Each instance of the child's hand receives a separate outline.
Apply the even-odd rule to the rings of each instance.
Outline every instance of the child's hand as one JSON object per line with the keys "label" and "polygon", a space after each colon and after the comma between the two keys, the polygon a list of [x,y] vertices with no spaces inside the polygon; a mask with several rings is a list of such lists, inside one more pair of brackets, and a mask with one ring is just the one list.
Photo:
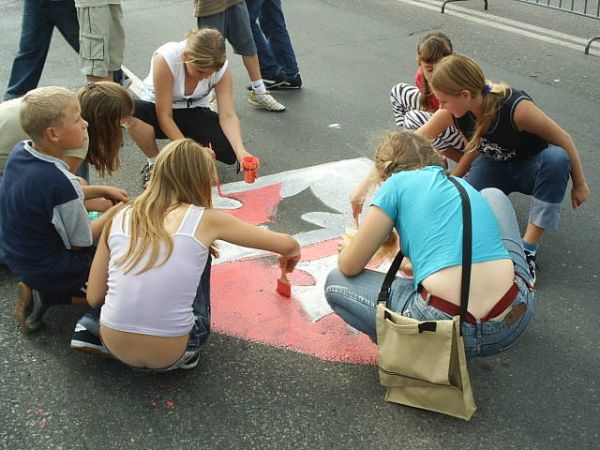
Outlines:
{"label": "child's hand", "polygon": [[358,226],[358,218],[362,211],[366,195],[362,186],[359,186],[353,190],[349,196],[352,209],[352,215],[356,226]]}
{"label": "child's hand", "polygon": [[571,192],[572,204],[573,209],[576,209],[588,199],[591,193],[591,192],[586,182],[579,185],[574,185]]}
{"label": "child's hand", "polygon": [[338,253],[340,253],[344,250],[349,246],[352,239],[352,238],[347,235],[345,235],[342,237],[343,238],[339,240],[337,245]]}
{"label": "child's hand", "polygon": [[295,268],[301,257],[301,253],[297,255],[293,256],[286,256],[288,257],[281,255],[279,257],[280,267],[287,273],[291,273]]}
{"label": "child's hand", "polygon": [[104,197],[110,200],[113,204],[120,203],[124,203],[128,202],[128,195],[126,191],[122,189],[115,187],[108,186],[104,186]]}

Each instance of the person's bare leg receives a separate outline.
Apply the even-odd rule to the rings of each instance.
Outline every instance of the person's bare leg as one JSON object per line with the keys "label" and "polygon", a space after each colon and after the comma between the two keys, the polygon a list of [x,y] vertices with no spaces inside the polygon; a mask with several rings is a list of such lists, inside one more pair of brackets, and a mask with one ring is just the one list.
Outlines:
{"label": "person's bare leg", "polygon": [[260,69],[259,60],[257,54],[250,56],[242,56],[243,62],[248,74],[251,81],[256,81],[262,79],[262,75]]}
{"label": "person's bare leg", "polygon": [[89,83],[93,83],[101,81],[113,81],[113,72],[108,72],[108,75],[105,77],[101,77],[90,75],[86,76],[87,82]]}
{"label": "person's bare leg", "polygon": [[523,237],[523,241],[532,244],[536,245],[540,243],[541,237],[544,231],[544,229],[537,226],[530,222],[529,222],[525,233]]}
{"label": "person's bare leg", "polygon": [[127,129],[130,136],[148,158],[155,158],[159,152],[156,143],[155,131],[153,127],[137,118],[133,118],[130,125]]}

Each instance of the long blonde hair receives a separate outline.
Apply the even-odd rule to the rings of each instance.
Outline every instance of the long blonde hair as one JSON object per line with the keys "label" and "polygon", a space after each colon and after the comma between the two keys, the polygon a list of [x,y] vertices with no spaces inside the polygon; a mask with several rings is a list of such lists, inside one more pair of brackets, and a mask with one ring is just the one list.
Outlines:
{"label": "long blonde hair", "polygon": [[377,147],[375,153],[375,168],[380,182],[383,181],[396,172],[407,170],[414,170],[429,166],[443,166],[442,159],[428,140],[413,132],[409,131],[393,131],[384,136],[384,137]]}
{"label": "long blonde hair", "polygon": [[185,62],[192,63],[194,67],[200,70],[210,70],[217,71],[221,69],[225,63],[226,59],[226,53],[225,40],[219,31],[213,28],[203,28],[199,29],[193,29],[188,32],[184,52],[187,58]]}
{"label": "long blonde hair", "polygon": [[81,109],[81,115],[88,123],[89,146],[86,160],[97,169],[100,177],[111,174],[120,168],[120,160],[119,155],[123,137],[120,121],[133,115],[134,107],[133,100],[125,89],[117,83],[106,81],[101,81],[94,83],[90,83],[82,87],[77,94]]}
{"label": "long blonde hair", "polygon": [[[191,204],[208,208],[212,207],[211,189],[215,174],[215,166],[212,159],[204,148],[191,139],[186,138],[171,142],[160,151],[147,188],[129,207],[130,243],[127,251],[116,263],[124,266],[125,274],[133,269],[149,251],[149,256],[143,267],[136,274],[142,273],[152,268],[162,266],[169,258],[173,250],[173,241],[165,228],[164,221],[167,214],[182,204]],[[164,257],[159,263],[158,259],[162,245],[166,246]],[[210,251],[213,256],[218,256],[215,246],[211,246]],[[110,222],[106,226],[110,231]]]}
{"label": "long blonde hair", "polygon": [[436,67],[431,78],[432,89],[451,96],[459,96],[464,91],[469,91],[473,98],[481,97],[481,115],[476,120],[473,134],[466,147],[466,151],[476,149],[482,137],[487,131],[496,117],[498,109],[508,94],[510,87],[504,83],[493,83],[485,79],[483,71],[475,61],[463,55],[453,54],[443,59]]}
{"label": "long blonde hair", "polygon": [[[419,41],[417,45],[417,62],[420,66],[421,63],[435,63],[439,61],[443,58],[452,54],[453,52],[453,46],[448,36],[440,32],[435,32],[424,35]],[[422,110],[427,110],[428,106],[428,100],[433,94],[430,84],[423,75],[424,90],[421,94],[419,101],[419,105]]]}

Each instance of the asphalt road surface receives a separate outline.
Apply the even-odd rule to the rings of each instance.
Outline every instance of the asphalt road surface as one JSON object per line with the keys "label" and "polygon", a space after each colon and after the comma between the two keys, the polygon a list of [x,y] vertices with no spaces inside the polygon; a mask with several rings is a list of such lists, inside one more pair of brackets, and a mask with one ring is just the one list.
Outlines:
{"label": "asphalt road surface", "polygon": [[[43,329],[33,335],[22,335],[11,316],[15,295],[15,281],[5,268],[0,268],[0,449],[298,449],[393,449],[539,449],[598,448],[600,428],[600,318],[599,173],[598,135],[600,106],[600,57],[491,26],[492,18],[478,23],[395,0],[288,0],[283,2],[305,85],[300,91],[275,94],[288,108],[280,114],[254,110],[245,100],[247,77],[239,57],[229,52],[235,79],[235,101],[248,149],[261,156],[263,175],[345,159],[371,156],[378,137],[394,127],[388,97],[392,84],[413,79],[416,40],[420,34],[437,29],[451,36],[456,50],[477,58],[489,78],[526,90],[546,112],[574,136],[593,195],[581,209],[573,212],[567,195],[563,205],[560,230],[546,234],[539,259],[536,324],[515,348],[499,356],[470,362],[470,371],[478,409],[470,423],[384,402],[375,366],[331,362],[280,348],[213,333],[199,365],[195,370],[152,375],[135,373],[117,363],[72,351],[67,346],[82,307],[55,307],[46,314]],[[126,66],[142,79],[146,75],[153,50],[165,41],[181,39],[194,24],[192,1],[125,0]],[[598,31],[598,21],[507,0],[490,2],[490,13],[586,39]],[[60,84],[74,89],[84,83],[78,69],[78,58],[56,32],[40,84]],[[0,0],[0,86],[4,90],[18,41],[22,1]],[[122,155],[123,170],[105,183],[120,185],[136,196],[141,190],[138,173],[144,158],[127,137]],[[519,219],[526,222],[528,198],[513,195]],[[222,183],[240,180],[230,167],[219,166]],[[460,2],[462,7],[481,13],[482,1]],[[358,181],[361,174],[348,173]]]}

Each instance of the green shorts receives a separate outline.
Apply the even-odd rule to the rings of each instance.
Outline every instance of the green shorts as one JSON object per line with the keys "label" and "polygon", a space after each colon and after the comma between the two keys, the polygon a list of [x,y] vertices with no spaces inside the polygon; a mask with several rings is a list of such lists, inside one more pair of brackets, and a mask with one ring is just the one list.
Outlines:
{"label": "green shorts", "polygon": [[77,12],[80,28],[80,48],[81,72],[86,76],[107,77],[109,72],[113,72],[119,70],[123,61],[125,44],[122,7],[119,3],[94,7],[78,7]]}

